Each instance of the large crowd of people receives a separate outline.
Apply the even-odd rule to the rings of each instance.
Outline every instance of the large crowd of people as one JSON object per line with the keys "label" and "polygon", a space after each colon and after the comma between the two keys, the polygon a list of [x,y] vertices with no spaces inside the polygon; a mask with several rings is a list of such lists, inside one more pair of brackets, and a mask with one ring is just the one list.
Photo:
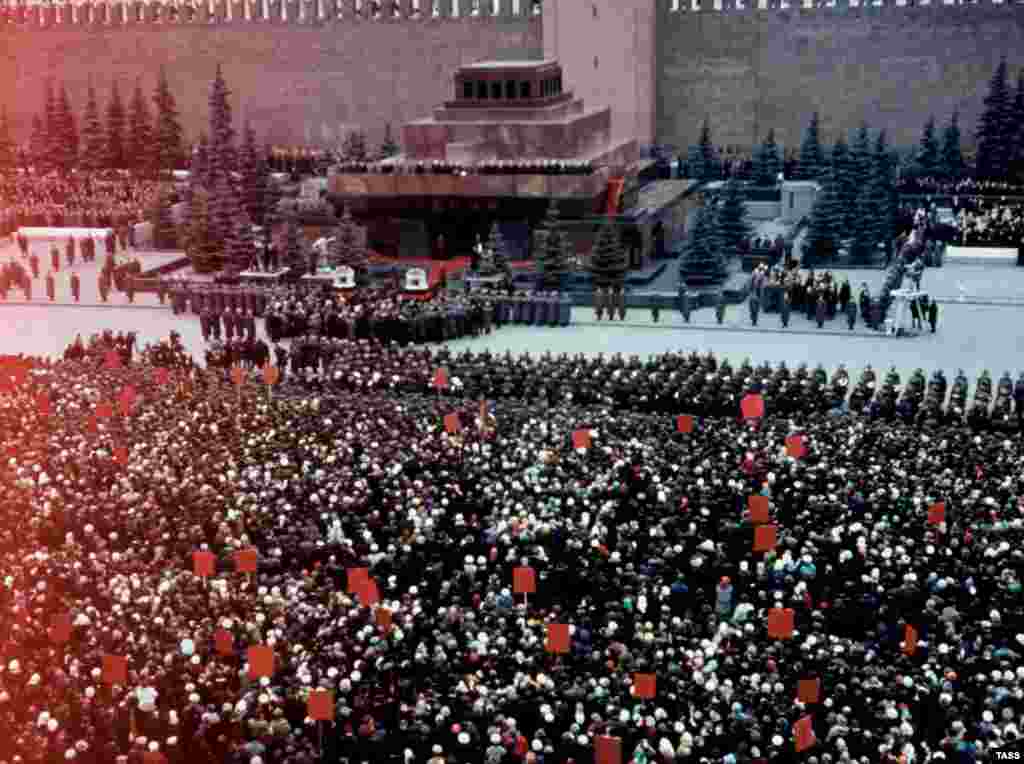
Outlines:
{"label": "large crowd of people", "polygon": [[1024,247],[1024,202],[1009,203],[997,199],[987,200],[975,197],[958,198],[953,201],[953,209],[955,216],[955,226],[959,242],[966,246]]}
{"label": "large crowd of people", "polygon": [[71,175],[19,173],[0,174],[0,235],[7,235],[23,226],[90,227],[120,227],[143,220],[150,211],[159,188],[156,182],[117,172],[104,172],[94,173],[77,171]]}
{"label": "large crowd of people", "polygon": [[926,177],[904,176],[897,181],[896,188],[900,194],[955,195],[977,195],[992,196],[1024,194],[1024,185],[1001,181],[992,181],[980,180],[967,177],[954,180]]}
{"label": "large crowd of people", "polygon": [[[220,373],[190,367],[174,338],[116,364],[71,356],[61,361],[2,359],[0,547],[0,716],[6,734],[0,761],[118,764],[161,752],[170,764],[296,764],[319,761],[487,764],[592,764],[598,736],[620,737],[626,762],[972,762],[1022,736],[1024,621],[1020,592],[1024,440],[990,428],[991,399],[1024,406],[1024,382],[978,380],[973,401],[986,417],[946,418],[967,402],[967,379],[917,373],[904,385],[892,371],[879,386],[870,368],[854,386],[845,372],[719,363],[714,357],[671,353],[654,358],[460,355],[347,338],[329,369],[287,377],[269,399],[263,384],[231,384]],[[755,551],[748,496],[766,496],[777,536],[769,551]],[[334,722],[312,722],[305,702],[313,688],[334,691]],[[275,657],[271,677],[250,678],[247,647],[267,645]],[[795,626],[790,639],[768,635],[771,608],[790,608]],[[545,648],[549,623],[570,624],[569,650],[560,656]],[[513,567],[534,568],[537,590],[526,597],[513,591]],[[742,419],[739,400],[748,393],[763,395],[765,416]],[[258,573],[235,573],[233,553],[255,547]],[[130,403],[97,423],[92,414],[131,387]],[[813,736],[809,750],[795,754],[796,723],[806,716]],[[215,554],[213,576],[194,576],[193,551]],[[108,683],[109,655],[127,658],[127,679]],[[636,674],[655,674],[654,698],[636,697]],[[797,699],[799,680],[817,679],[818,701]],[[363,567],[380,597],[355,577]],[[794,453],[785,440],[798,433],[804,440]]]}

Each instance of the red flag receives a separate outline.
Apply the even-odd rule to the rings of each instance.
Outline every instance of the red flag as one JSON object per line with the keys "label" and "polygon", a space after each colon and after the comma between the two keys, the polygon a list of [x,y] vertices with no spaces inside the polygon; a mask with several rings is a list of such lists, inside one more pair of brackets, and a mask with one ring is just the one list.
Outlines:
{"label": "red flag", "polygon": [[514,567],[513,574],[513,590],[515,594],[530,594],[536,592],[536,577],[533,567]]}
{"label": "red flag", "polygon": [[769,500],[767,496],[756,494],[748,496],[748,508],[751,514],[752,522],[756,524],[769,523]]}
{"label": "red flag", "polygon": [[108,402],[103,402],[97,403],[95,413],[96,417],[100,419],[110,419],[113,415],[113,406]]}
{"label": "red flag", "polygon": [[552,623],[548,625],[548,630],[547,650],[553,653],[564,654],[569,652],[570,646],[570,632],[568,624]]}
{"label": "red flag", "polygon": [[231,656],[234,652],[234,642],[233,635],[226,629],[220,628],[214,633],[215,647],[218,653],[223,656]]}
{"label": "red flag", "polygon": [[241,573],[256,573],[258,558],[257,550],[253,548],[248,548],[237,551],[234,556],[236,570]]}
{"label": "red flag", "polygon": [[758,394],[748,394],[741,400],[741,410],[744,418],[749,419],[760,418],[764,416],[765,407],[763,397]]}
{"label": "red flag", "polygon": [[787,456],[798,459],[804,456],[806,451],[802,435],[786,436],[785,442],[786,452]]}
{"label": "red flag", "polygon": [[448,414],[444,417],[444,425],[447,432],[453,434],[461,432],[462,426],[458,414],[453,412]]}
{"label": "red flag", "polygon": [[265,645],[249,646],[247,653],[247,658],[249,665],[249,678],[254,679],[265,677],[271,677],[274,672],[274,653],[271,647]]}
{"label": "red flag", "polygon": [[938,502],[930,505],[928,512],[928,523],[934,525],[941,525],[945,520],[945,507],[944,502]]}
{"label": "red flag", "polygon": [[114,349],[111,349],[105,354],[104,363],[105,368],[110,369],[117,369],[121,367],[121,355],[119,351]]}
{"label": "red flag", "polygon": [[129,449],[125,446],[116,446],[113,450],[113,457],[116,462],[123,466],[128,465],[129,455]]}
{"label": "red flag", "polygon": [[230,378],[235,385],[240,386],[245,382],[245,372],[241,365],[236,364],[231,367],[230,374]]}
{"label": "red flag", "polygon": [[386,631],[390,630],[393,623],[393,613],[389,608],[377,608],[376,615],[376,621],[379,626],[383,627]]}
{"label": "red flag", "polygon": [[212,552],[196,550],[193,554],[193,560],[194,574],[199,577],[209,577],[214,575],[215,571],[215,558]]}
{"label": "red flag", "polygon": [[90,433],[95,434],[98,432],[98,418],[93,414],[91,414],[86,417],[85,424],[86,428]]}
{"label": "red flag", "polygon": [[653,699],[656,695],[656,675],[648,673],[636,673],[633,678],[634,686],[634,696],[638,698],[647,699]]}
{"label": "red flag", "polygon": [[691,433],[694,428],[694,421],[692,416],[688,415],[679,415],[676,420],[677,427],[677,431],[681,433]]}
{"label": "red flag", "polygon": [[275,385],[279,381],[280,375],[280,370],[275,366],[273,366],[268,363],[264,366],[262,371],[264,383],[269,386]]}
{"label": "red flag", "polygon": [[335,708],[334,693],[327,690],[315,690],[309,693],[307,704],[307,716],[315,721],[330,721],[334,719]]}
{"label": "red flag", "polygon": [[619,737],[599,736],[594,740],[595,750],[595,764],[622,764],[622,741]]}
{"label": "red flag", "polygon": [[123,656],[104,655],[102,661],[102,678],[105,683],[110,684],[127,685],[128,673],[127,658]]}
{"label": "red flag", "polygon": [[44,391],[38,394],[37,399],[37,403],[39,414],[44,417],[47,416],[51,413],[51,400],[48,392]]}
{"label": "red flag", "polygon": [[915,654],[917,648],[917,644],[919,636],[918,632],[915,627],[908,624],[905,626],[905,630],[903,650],[904,654],[911,656]]}
{"label": "red flag", "polygon": [[573,432],[572,437],[573,448],[578,449],[582,448],[585,449],[590,448],[591,442],[591,435],[589,430],[585,429],[579,429]]}
{"label": "red flag", "polygon": [[794,724],[794,734],[796,751],[801,752],[816,745],[816,738],[813,730],[812,717],[809,715],[805,715]]}
{"label": "red flag", "polygon": [[143,754],[143,764],[167,764],[168,761],[164,753],[159,751],[145,751]]}
{"label": "red flag", "polygon": [[435,372],[432,382],[432,386],[440,390],[440,389],[447,388],[449,383],[447,369],[443,367],[439,367]]}
{"label": "red flag", "polygon": [[28,381],[28,367],[20,363],[15,363],[10,368],[10,374],[16,386],[22,386]]}
{"label": "red flag", "polygon": [[170,372],[168,368],[162,367],[158,367],[154,369],[154,383],[159,387],[165,386],[170,381]]}
{"label": "red flag", "polygon": [[70,640],[72,632],[72,620],[70,614],[66,613],[62,613],[55,616],[49,630],[49,636],[51,641],[56,644],[62,644],[66,643]]}
{"label": "red flag", "polygon": [[753,551],[758,552],[768,552],[774,550],[777,542],[777,530],[775,525],[758,525],[754,530],[754,536]]}
{"label": "red flag", "polygon": [[367,568],[347,568],[347,593],[352,594],[358,593],[369,577]]}
{"label": "red flag", "polygon": [[814,704],[819,702],[820,686],[820,680],[816,678],[810,679],[802,679],[798,681],[798,700],[803,703],[808,704]]}

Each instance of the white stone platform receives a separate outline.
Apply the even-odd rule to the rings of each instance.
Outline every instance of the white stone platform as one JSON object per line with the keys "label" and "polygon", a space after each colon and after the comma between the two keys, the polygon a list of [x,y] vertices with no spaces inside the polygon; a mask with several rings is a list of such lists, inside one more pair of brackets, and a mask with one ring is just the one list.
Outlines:
{"label": "white stone platform", "polygon": [[1004,248],[976,246],[972,247],[956,246],[950,245],[946,249],[942,264],[991,265],[998,265],[1015,267],[1017,264],[1018,252],[1017,248]]}

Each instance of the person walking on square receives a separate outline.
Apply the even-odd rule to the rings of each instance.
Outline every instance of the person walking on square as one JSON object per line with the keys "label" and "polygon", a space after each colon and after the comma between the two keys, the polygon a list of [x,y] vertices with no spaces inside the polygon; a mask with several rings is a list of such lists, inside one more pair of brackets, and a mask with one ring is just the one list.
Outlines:
{"label": "person walking on square", "polygon": [[932,300],[929,305],[928,310],[928,319],[931,329],[931,333],[935,333],[938,319],[938,308],[936,300]]}
{"label": "person walking on square", "polygon": [[826,315],[826,305],[824,295],[819,295],[815,309],[815,319],[819,329],[823,328]]}
{"label": "person walking on square", "polygon": [[76,303],[80,302],[80,292],[81,286],[80,279],[77,273],[72,272],[70,278],[70,286],[73,297]]}
{"label": "person walking on square", "polygon": [[37,254],[33,253],[29,259],[33,279],[39,278],[40,272],[40,260]]}
{"label": "person walking on square", "polygon": [[106,272],[101,272],[98,278],[98,287],[102,302],[107,303],[110,289],[110,283],[109,278]]}
{"label": "person walking on square", "polygon": [[848,279],[844,279],[843,283],[841,286],[839,292],[839,301],[842,313],[846,313],[847,307],[851,298],[851,288]]}
{"label": "person walking on square", "polygon": [[74,266],[76,250],[75,241],[73,237],[69,237],[65,249],[68,267],[71,268]]}
{"label": "person walking on square", "polygon": [[28,255],[29,249],[29,242],[27,238],[23,234],[19,233],[17,239],[18,246],[21,252],[23,257]]}
{"label": "person walking on square", "polygon": [[917,299],[910,300],[910,308],[912,319],[912,325],[915,330],[921,328],[921,315]]}
{"label": "person walking on square", "polygon": [[209,342],[211,334],[211,324],[209,312],[204,310],[200,315],[200,319],[201,331],[204,341]]}
{"label": "person walking on square", "polygon": [[659,323],[660,314],[660,310],[659,306],[655,305],[651,308],[652,320],[655,323]]}
{"label": "person walking on square", "polygon": [[46,277],[46,291],[50,302],[55,302],[55,290],[56,286],[53,272],[49,272]]}
{"label": "person walking on square", "polygon": [[849,330],[852,331],[855,325],[857,316],[857,305],[850,300],[845,307],[845,311]]}
{"label": "person walking on square", "polygon": [[780,308],[780,316],[783,329],[784,328],[788,328],[792,309],[790,293],[787,289],[783,293],[783,299]]}
{"label": "person walking on square", "polygon": [[757,326],[760,306],[760,302],[757,291],[751,293],[749,300],[749,308],[751,324],[755,327]]}
{"label": "person walking on square", "polygon": [[691,313],[692,308],[690,300],[689,293],[684,290],[680,296],[681,308],[682,314],[686,323],[690,323]]}
{"label": "person walking on square", "polygon": [[135,279],[134,275],[129,275],[125,277],[126,284],[125,285],[125,290],[130,304],[134,304],[135,292]]}
{"label": "person walking on square", "polygon": [[715,293],[715,309],[717,324],[723,325],[726,312],[726,308],[722,292],[720,291]]}
{"label": "person walking on square", "polygon": [[57,245],[52,245],[50,250],[51,258],[52,272],[59,272],[60,268],[60,255],[59,251],[56,246]]}

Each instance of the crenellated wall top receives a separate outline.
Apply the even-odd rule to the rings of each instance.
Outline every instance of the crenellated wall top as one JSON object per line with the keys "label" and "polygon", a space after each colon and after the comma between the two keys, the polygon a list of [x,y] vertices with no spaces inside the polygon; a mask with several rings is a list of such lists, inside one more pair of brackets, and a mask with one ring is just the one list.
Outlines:
{"label": "crenellated wall top", "polygon": [[262,23],[319,25],[338,22],[421,22],[455,20],[488,20],[521,19],[541,15],[541,0],[216,0],[148,2],[139,1],[50,3],[0,0],[0,24],[43,29],[65,26],[122,26],[146,24],[245,24]]}

